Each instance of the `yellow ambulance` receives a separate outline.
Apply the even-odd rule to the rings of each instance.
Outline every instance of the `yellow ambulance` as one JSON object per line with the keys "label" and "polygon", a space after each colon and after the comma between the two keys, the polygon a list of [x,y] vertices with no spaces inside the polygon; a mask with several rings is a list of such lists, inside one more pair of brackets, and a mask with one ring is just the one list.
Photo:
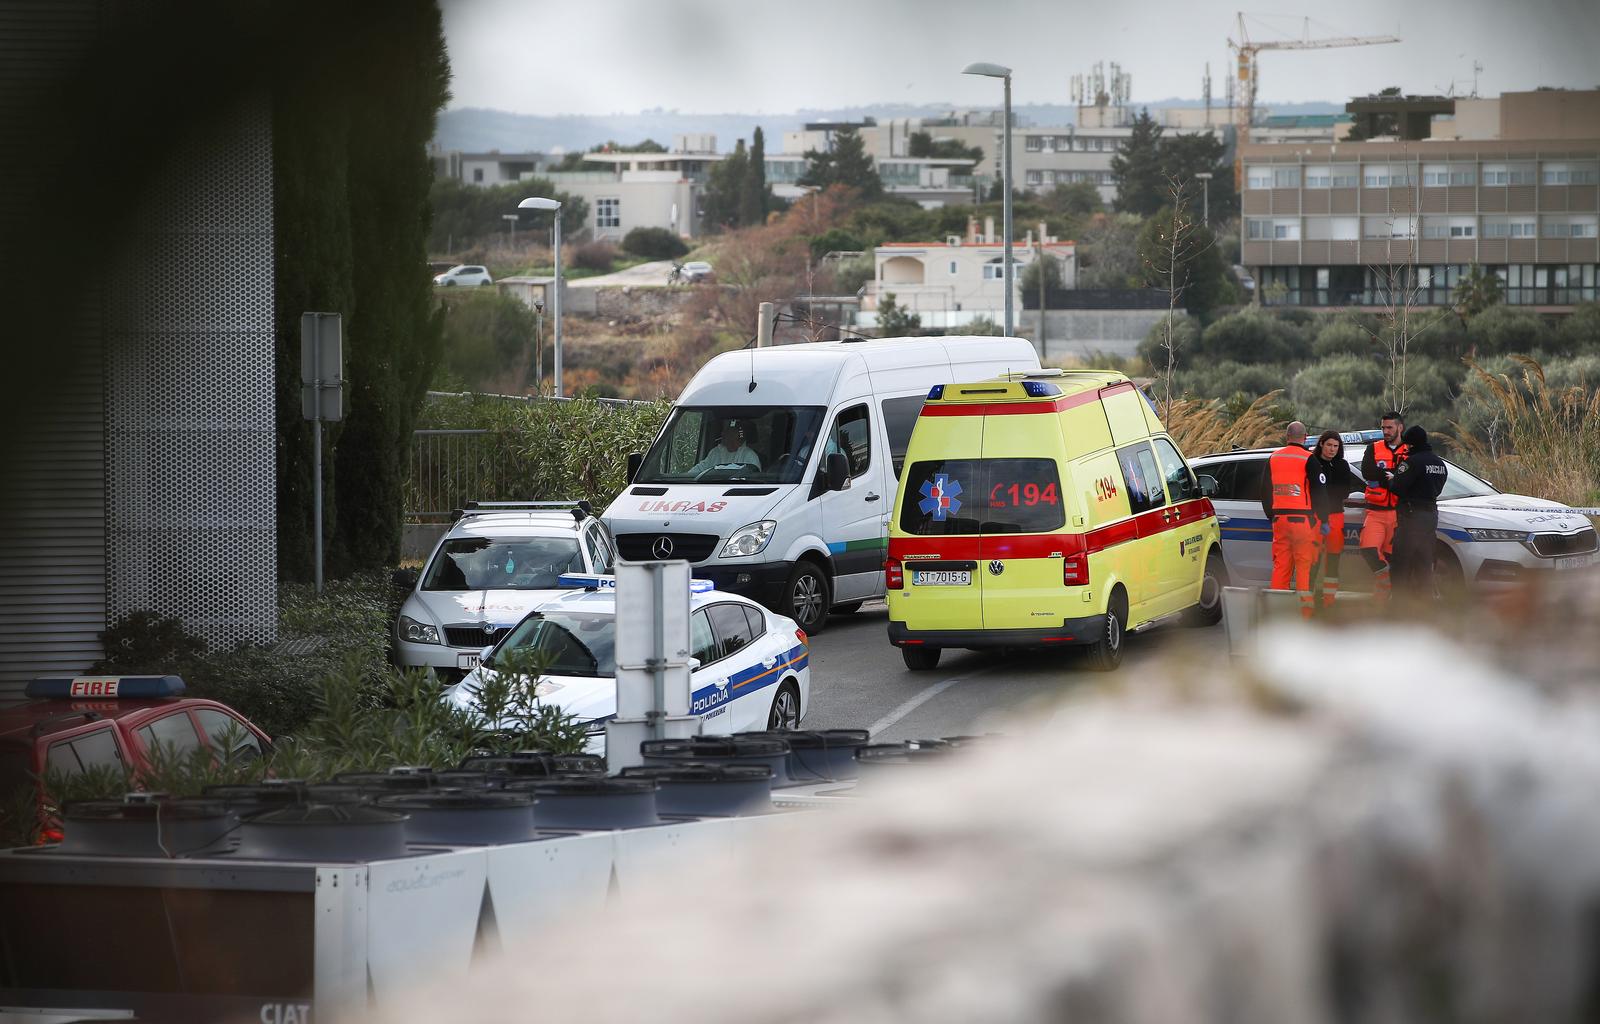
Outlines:
{"label": "yellow ambulance", "polygon": [[935,385],[925,400],[908,446],[891,521],[885,570],[890,636],[910,669],[933,669],[943,648],[1087,647],[1090,666],[1108,671],[1121,663],[1125,635],[1179,615],[1199,625],[1219,621],[1225,573],[1216,513],[1149,402],[1124,375],[1116,372],[1043,370],[975,383]]}

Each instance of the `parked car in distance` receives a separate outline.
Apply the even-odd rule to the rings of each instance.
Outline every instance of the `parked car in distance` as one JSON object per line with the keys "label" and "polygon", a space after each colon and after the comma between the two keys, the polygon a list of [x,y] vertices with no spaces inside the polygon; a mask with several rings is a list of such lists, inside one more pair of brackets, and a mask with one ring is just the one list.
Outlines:
{"label": "parked car in distance", "polygon": [[436,276],[432,279],[436,286],[485,286],[493,284],[492,278],[486,267],[475,265],[458,265]]}
{"label": "parked car in distance", "polygon": [[591,514],[586,503],[562,502],[472,502],[439,543],[419,574],[401,581],[412,588],[395,623],[395,662],[402,667],[429,667],[449,682],[476,667],[481,649],[496,642],[534,607],[559,593],[559,576],[571,572],[608,573],[616,559],[615,543],[607,526]]}
{"label": "parked car in distance", "polygon": [[259,757],[271,749],[271,739],[240,713],[216,701],[185,697],[186,686],[178,676],[39,677],[26,685],[23,701],[0,704],[0,800],[8,800],[20,789],[38,789],[44,839],[59,839],[59,832],[43,802],[42,779],[48,774],[71,776],[98,769],[124,771],[135,777],[151,766],[151,752],[159,742],[165,751],[181,757],[200,747],[233,759]]}
{"label": "parked car in distance", "polygon": [[[702,719],[704,734],[725,734],[753,730],[797,729],[810,704],[808,636],[792,619],[767,610],[748,598],[716,590],[708,580],[691,582],[690,609],[690,711]],[[616,716],[615,656],[616,598],[613,576],[572,574],[562,578],[565,593],[541,604],[502,638],[480,666],[446,691],[444,699],[464,709],[477,709],[477,691],[485,675],[495,672],[496,657],[509,650],[531,650],[549,661],[535,688],[541,703],[557,706],[587,725],[586,752],[605,754],[605,723]]]}
{"label": "parked car in distance", "polygon": [[[1448,478],[1439,499],[1435,551],[1435,576],[1441,592],[1461,588],[1492,589],[1548,571],[1588,570],[1600,563],[1600,539],[1586,517],[1555,501],[1500,492],[1490,484],[1447,460]],[[1272,449],[1236,450],[1197,458],[1191,465],[1216,509],[1227,567],[1237,581],[1259,586],[1271,578],[1271,529],[1262,504],[1264,471]],[[1345,502],[1345,552],[1341,559],[1341,580],[1367,587],[1370,576],[1359,553],[1359,536],[1365,512],[1363,494],[1351,493]],[[1344,432],[1344,456],[1358,476],[1366,445],[1382,435],[1376,430]]]}
{"label": "parked car in distance", "polygon": [[691,261],[681,265],[677,270],[679,280],[688,283],[708,282],[714,279],[714,273],[711,263],[704,261]]}

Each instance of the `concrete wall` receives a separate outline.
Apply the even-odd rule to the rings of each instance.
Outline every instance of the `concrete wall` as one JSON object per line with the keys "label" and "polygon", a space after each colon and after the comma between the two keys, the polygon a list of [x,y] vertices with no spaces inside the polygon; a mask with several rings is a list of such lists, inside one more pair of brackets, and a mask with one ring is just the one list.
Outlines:
{"label": "concrete wall", "polygon": [[[1068,311],[1047,311],[1046,340],[1041,360],[1050,361],[1102,352],[1125,358],[1135,356],[1137,347],[1153,326],[1166,316],[1165,310],[1072,310]],[[1030,338],[1038,338],[1038,311],[1018,311],[1018,332]]]}

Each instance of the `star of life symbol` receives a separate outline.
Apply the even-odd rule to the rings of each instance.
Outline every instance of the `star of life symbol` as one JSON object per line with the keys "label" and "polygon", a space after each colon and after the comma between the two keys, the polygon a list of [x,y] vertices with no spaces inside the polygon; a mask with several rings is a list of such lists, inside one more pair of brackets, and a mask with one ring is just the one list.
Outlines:
{"label": "star of life symbol", "polygon": [[919,509],[924,515],[931,514],[934,521],[944,521],[949,516],[959,512],[962,504],[958,497],[963,489],[959,481],[950,480],[948,474],[935,474],[932,481],[924,481],[919,489],[924,498],[919,502]]}

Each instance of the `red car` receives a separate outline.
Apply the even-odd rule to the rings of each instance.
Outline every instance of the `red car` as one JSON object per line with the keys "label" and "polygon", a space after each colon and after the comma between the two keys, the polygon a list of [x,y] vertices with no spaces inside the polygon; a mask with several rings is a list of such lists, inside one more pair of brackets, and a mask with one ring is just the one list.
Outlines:
{"label": "red car", "polygon": [[[237,712],[215,701],[184,697],[185,683],[176,676],[37,678],[26,686],[24,701],[0,705],[0,800],[52,772],[74,774],[100,766],[137,773],[150,766],[150,750],[157,741],[181,756],[198,747],[220,752],[227,736],[235,755],[259,756],[271,748],[270,738]],[[55,827],[46,827],[45,839],[60,838]]]}

